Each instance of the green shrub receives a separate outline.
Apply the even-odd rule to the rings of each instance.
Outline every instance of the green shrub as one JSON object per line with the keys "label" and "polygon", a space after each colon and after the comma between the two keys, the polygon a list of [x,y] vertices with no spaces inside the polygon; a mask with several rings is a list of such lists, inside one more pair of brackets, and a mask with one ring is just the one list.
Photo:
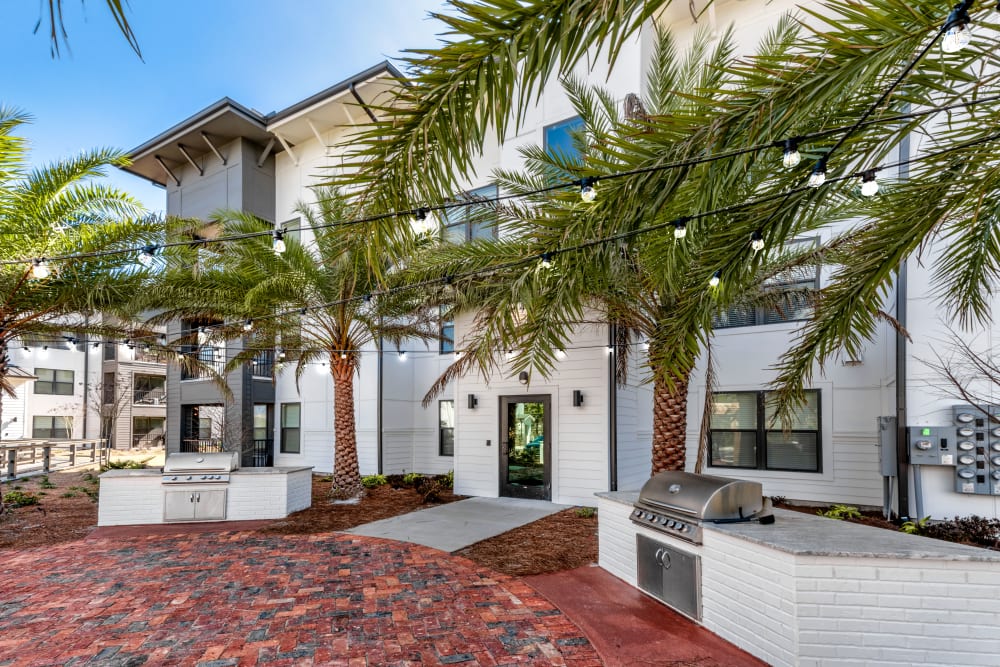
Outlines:
{"label": "green shrub", "polygon": [[596,508],[590,507],[580,507],[576,509],[576,516],[583,518],[591,518],[595,516],[597,511]]}
{"label": "green shrub", "polygon": [[9,492],[3,496],[3,504],[13,507],[19,507],[35,505],[39,504],[40,500],[35,494],[15,490]]}
{"label": "green shrub", "polygon": [[60,495],[63,498],[69,498],[78,497],[79,494],[73,491],[68,491]]}
{"label": "green shrub", "polygon": [[903,523],[900,528],[900,531],[909,534],[921,534],[925,529],[928,524],[930,517],[928,516],[915,522],[911,520]]}
{"label": "green shrub", "polygon": [[952,520],[930,523],[923,527],[920,533],[925,536],[954,542],[967,543],[990,548],[1000,548],[1000,520],[980,517],[973,515],[966,517],[956,517]]}
{"label": "green shrub", "polygon": [[376,474],[374,475],[368,475],[361,478],[362,485],[366,488],[373,488],[387,484],[387,478],[381,474]]}
{"label": "green shrub", "polygon": [[48,475],[44,475],[39,478],[39,487],[43,489],[52,489],[57,487],[49,480]]}
{"label": "green shrub", "polygon": [[102,472],[113,469],[142,469],[146,468],[146,463],[154,457],[150,457],[142,460],[135,460],[131,459],[125,460],[110,461],[101,467]]}
{"label": "green shrub", "polygon": [[446,489],[454,489],[454,470],[449,470],[449,472],[439,476],[438,479]]}
{"label": "green shrub", "polygon": [[403,484],[407,486],[415,486],[419,484],[425,477],[421,474],[412,472],[404,475],[402,481]]}
{"label": "green shrub", "polygon": [[857,519],[861,518],[861,514],[857,507],[842,505],[834,505],[825,511],[820,511],[816,513],[827,518],[840,520],[853,519]]}

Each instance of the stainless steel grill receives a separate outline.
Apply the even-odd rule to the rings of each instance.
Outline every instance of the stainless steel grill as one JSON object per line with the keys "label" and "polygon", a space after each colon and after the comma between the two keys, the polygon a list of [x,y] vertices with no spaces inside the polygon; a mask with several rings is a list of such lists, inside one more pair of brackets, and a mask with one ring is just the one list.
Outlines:
{"label": "stainless steel grill", "polygon": [[172,453],[166,458],[163,469],[162,482],[166,484],[181,484],[228,483],[230,479],[230,473],[239,468],[239,452],[213,452],[211,453]]}
{"label": "stainless steel grill", "polygon": [[746,521],[755,518],[763,509],[762,488],[760,483],[736,479],[674,471],[666,471],[654,475],[642,488],[631,516],[633,522],[696,544],[702,544],[702,525],[707,522],[723,522]]}

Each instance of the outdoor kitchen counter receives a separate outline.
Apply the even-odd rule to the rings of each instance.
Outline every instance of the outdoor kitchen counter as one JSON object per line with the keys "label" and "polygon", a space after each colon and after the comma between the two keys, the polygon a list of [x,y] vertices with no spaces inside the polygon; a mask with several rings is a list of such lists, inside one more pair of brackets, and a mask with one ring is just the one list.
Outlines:
{"label": "outdoor kitchen counter", "polygon": [[[789,510],[774,509],[775,524],[763,525],[754,522],[719,524],[707,522],[703,525],[704,530],[721,533],[789,554],[829,557],[927,559],[954,561],[980,561],[1000,563],[1000,552],[882,529]],[[632,507],[640,494],[636,491],[597,493],[598,497]]]}
{"label": "outdoor kitchen counter", "polygon": [[199,516],[196,511],[194,518],[171,519],[181,521],[216,520],[236,521],[283,518],[292,513],[311,506],[312,468],[307,466],[287,466],[283,467],[249,467],[236,469],[229,473],[229,483],[216,483],[193,480],[187,484],[164,484],[162,468],[108,470],[100,476],[100,496],[98,508],[98,526],[155,524],[168,523],[166,505],[167,493],[182,494],[195,493],[198,502],[207,501],[211,495],[217,498],[215,509],[221,516]]}

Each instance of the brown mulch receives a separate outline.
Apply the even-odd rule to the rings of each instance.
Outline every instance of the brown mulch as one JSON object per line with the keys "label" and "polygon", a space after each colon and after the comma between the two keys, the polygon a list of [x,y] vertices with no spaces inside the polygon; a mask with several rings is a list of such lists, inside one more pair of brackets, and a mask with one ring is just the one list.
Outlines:
{"label": "brown mulch", "polygon": [[580,516],[577,508],[562,511],[495,537],[487,539],[455,552],[491,569],[514,576],[523,576],[549,573],[576,568],[596,562],[598,557],[597,540],[597,514],[589,517]]}
{"label": "brown mulch", "polygon": [[396,516],[410,512],[456,501],[465,498],[446,490],[441,491],[437,500],[433,502],[425,502],[422,495],[412,488],[393,488],[389,484],[365,490],[359,502],[333,502],[330,496],[332,483],[328,478],[313,475],[312,506],[308,509],[297,512],[262,529],[258,532],[285,534],[306,534],[345,530],[366,523]]}
{"label": "brown mulch", "polygon": [[56,472],[48,474],[48,480],[56,488],[43,488],[43,477],[39,476],[0,483],[0,494],[4,495],[15,490],[36,495],[41,502],[37,505],[13,508],[6,506],[0,516],[0,549],[19,549],[56,544],[83,538],[95,527],[97,520],[97,503],[87,495],[87,491],[97,493],[96,472]]}

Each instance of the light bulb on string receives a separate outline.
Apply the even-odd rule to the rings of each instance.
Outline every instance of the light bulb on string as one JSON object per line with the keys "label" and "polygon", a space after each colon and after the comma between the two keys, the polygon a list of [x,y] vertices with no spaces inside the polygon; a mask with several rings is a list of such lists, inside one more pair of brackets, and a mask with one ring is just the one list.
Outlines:
{"label": "light bulb on string", "polygon": [[[159,339],[160,344],[165,346],[167,342],[167,338],[165,334],[160,334]],[[96,348],[96,343],[95,346]]]}
{"label": "light bulb on string", "polygon": [[814,188],[822,186],[825,183],[827,174],[826,167],[826,160],[823,159],[818,160],[811,173],[808,180],[808,186]]}
{"label": "light bulb on string", "polygon": [[677,241],[685,238],[687,234],[686,219],[680,219],[673,222],[674,230],[674,237]]}
{"label": "light bulb on string", "polygon": [[46,358],[48,355],[48,345],[43,345],[39,353],[39,357],[42,358]]}
{"label": "light bulb on string", "polygon": [[280,348],[278,348],[276,357],[279,362],[284,360],[286,356],[284,349]]}
{"label": "light bulb on string", "polygon": [[580,195],[583,202],[588,203],[593,203],[598,195],[595,187],[596,181],[593,177],[585,177],[580,180]]}
{"label": "light bulb on string", "polygon": [[760,230],[755,230],[751,235],[750,245],[752,249],[755,253],[761,250],[765,247],[765,243],[762,234]]}
{"label": "light bulb on string", "polygon": [[713,274],[709,281],[709,287],[716,287],[720,284],[721,278],[721,270],[716,270]]}
{"label": "light bulb on string", "polygon": [[286,244],[284,240],[284,231],[280,229],[273,230],[273,242],[272,247],[275,254],[280,255],[286,251]]}
{"label": "light bulb on string", "polygon": [[31,274],[32,278],[41,280],[51,276],[51,271],[45,258],[39,258],[32,260]]}
{"label": "light bulb on string", "polygon": [[22,352],[23,356],[30,356],[32,351],[30,347],[26,345],[22,348]]}
{"label": "light bulb on string", "polygon": [[941,50],[945,53],[957,53],[970,43],[972,35],[971,30],[971,21],[966,8],[967,3],[963,2],[956,6],[950,14],[945,24],[944,33],[941,43]]}
{"label": "light bulb on string", "polygon": [[69,349],[72,351],[77,351],[78,347],[77,345],[78,341],[74,338],[69,338],[68,341]]}
{"label": "light bulb on string", "polygon": [[552,269],[552,255],[548,252],[544,252],[540,257],[540,267],[544,269]]}
{"label": "light bulb on string", "polygon": [[398,354],[400,362],[405,362],[407,358],[407,354],[406,351],[405,351],[400,350]]}
{"label": "light bulb on string", "polygon": [[560,361],[565,360],[566,356],[567,356],[565,350],[560,348],[555,351],[554,355],[556,359]]}
{"label": "light bulb on string", "polygon": [[252,331],[254,326],[253,320],[249,318],[244,322],[243,327],[243,331],[248,332]]}
{"label": "light bulb on string", "polygon": [[879,192],[879,186],[877,182],[874,168],[863,173],[860,191],[863,196],[872,197]]}
{"label": "light bulb on string", "polygon": [[100,346],[100,342],[94,342],[92,346],[94,350],[95,349],[98,349]]}
{"label": "light bulb on string", "polygon": [[413,219],[411,222],[411,228],[414,233],[418,235],[422,235],[430,233],[433,229],[433,222],[428,219],[429,210],[423,207],[419,207],[414,213]]}
{"label": "light bulb on string", "polygon": [[157,249],[157,246],[153,245],[146,245],[139,254],[138,260],[143,266],[147,267],[151,266],[154,260]]}
{"label": "light bulb on string", "polygon": [[346,351],[341,351],[340,354],[340,359],[342,360],[346,360],[348,357],[348,355]]}
{"label": "light bulb on string", "polygon": [[789,139],[784,141],[784,148],[783,152],[782,163],[785,168],[792,168],[798,165],[801,160],[801,155],[798,149],[796,140],[792,139]]}

